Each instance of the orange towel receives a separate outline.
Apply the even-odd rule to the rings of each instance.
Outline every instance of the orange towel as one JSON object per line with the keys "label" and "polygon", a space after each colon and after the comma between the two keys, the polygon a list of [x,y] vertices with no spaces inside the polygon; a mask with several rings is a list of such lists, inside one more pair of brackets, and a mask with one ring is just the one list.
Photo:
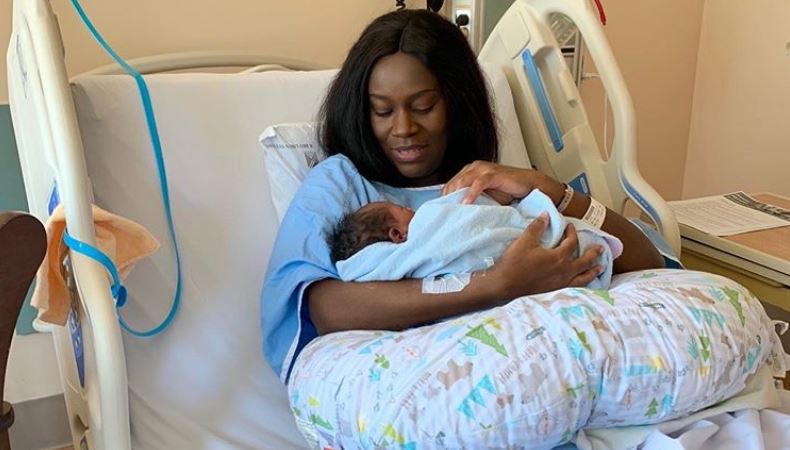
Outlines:
{"label": "orange towel", "polygon": [[[37,273],[35,289],[31,301],[32,306],[38,309],[38,318],[42,321],[65,326],[70,308],[70,299],[64,276],[62,265],[67,249],[62,240],[66,226],[64,209],[61,204],[55,209],[45,225],[47,236],[47,253]],[[115,264],[121,279],[125,278],[139,260],[155,252],[159,247],[159,242],[142,226],[134,222],[106,211],[94,205],[92,205],[97,247],[111,258]]]}

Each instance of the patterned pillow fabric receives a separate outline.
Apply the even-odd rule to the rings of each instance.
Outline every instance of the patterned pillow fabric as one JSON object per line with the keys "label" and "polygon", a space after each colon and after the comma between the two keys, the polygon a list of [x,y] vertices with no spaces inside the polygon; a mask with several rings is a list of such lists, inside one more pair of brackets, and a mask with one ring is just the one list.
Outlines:
{"label": "patterned pillow fabric", "polygon": [[289,384],[290,403],[299,428],[313,448],[513,448],[550,449],[570,440],[578,429],[655,423],[682,417],[729,398],[743,389],[748,378],[761,366],[770,365],[778,375],[786,370],[785,356],[774,328],[758,300],[739,284],[724,278],[699,272],[672,270],[653,270],[616,276],[610,291],[572,288],[516,299],[504,306],[401,332],[355,331],[331,334],[312,341],[298,357]]}

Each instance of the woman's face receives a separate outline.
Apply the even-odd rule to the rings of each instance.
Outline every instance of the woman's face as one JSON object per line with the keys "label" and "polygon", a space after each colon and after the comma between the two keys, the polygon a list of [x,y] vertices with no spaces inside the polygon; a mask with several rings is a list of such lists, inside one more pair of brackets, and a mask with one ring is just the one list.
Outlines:
{"label": "woman's face", "polygon": [[446,126],[446,105],[438,80],[417,58],[404,53],[399,52],[380,59],[374,67],[370,76],[368,89],[370,104],[370,117],[372,129],[384,153],[402,175],[412,180],[414,186],[425,186],[440,183],[438,171],[443,160],[447,145]]}

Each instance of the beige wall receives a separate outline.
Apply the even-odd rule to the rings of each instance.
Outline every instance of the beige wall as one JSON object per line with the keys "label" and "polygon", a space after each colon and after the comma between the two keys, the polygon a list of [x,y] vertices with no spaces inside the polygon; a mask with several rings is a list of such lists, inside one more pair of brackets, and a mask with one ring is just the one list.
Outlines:
{"label": "beige wall", "polygon": [[[341,63],[350,45],[367,23],[375,17],[394,8],[393,0],[227,0],[147,0],[125,1],[117,0],[101,1],[83,1],[84,7],[96,26],[112,46],[126,59],[158,53],[201,50],[248,50],[272,55],[304,59],[335,67]],[[53,8],[58,16],[65,44],[67,69],[70,76],[112,62],[93,41],[86,29],[81,25],[68,0],[51,0]],[[0,45],[2,56],[0,66],[0,103],[7,103],[5,51],[9,41],[11,22],[11,0],[0,0]],[[416,0],[410,0],[407,4],[425,4]]]}
{"label": "beige wall", "polygon": [[[699,36],[704,0],[609,0],[604,2],[608,19],[605,31],[627,85],[635,106],[637,122],[638,164],[643,176],[667,200],[680,199],[686,157]],[[590,79],[583,82],[581,90],[591,123],[600,143],[602,139],[603,105],[601,84],[598,80]],[[594,66],[590,63],[585,66],[585,72],[595,72]],[[612,136],[612,122],[610,116],[610,141]]]}
{"label": "beige wall", "polygon": [[702,29],[683,197],[695,197],[741,190],[749,192],[770,191],[790,196],[790,3],[786,0],[711,0],[706,2]]}

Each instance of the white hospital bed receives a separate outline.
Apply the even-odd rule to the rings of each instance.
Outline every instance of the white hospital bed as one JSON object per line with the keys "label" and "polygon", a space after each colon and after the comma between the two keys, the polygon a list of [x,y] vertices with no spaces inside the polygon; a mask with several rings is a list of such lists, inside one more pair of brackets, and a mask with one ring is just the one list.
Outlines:
{"label": "white hospital bed", "polygon": [[[70,255],[69,272],[75,287],[70,327],[52,327],[75,448],[101,449],[260,448],[276,449],[301,448],[305,445],[294,426],[283,386],[262,358],[258,300],[268,255],[278,227],[269,195],[270,190],[257,137],[270,124],[312,120],[334,71],[308,71],[310,64],[242,54],[203,53],[149,58],[132,62],[143,74],[220,66],[253,67],[236,74],[180,73],[147,76],[165,152],[175,225],[182,253],[184,288],[180,313],[166,333],[148,340],[124,335],[119,327],[104,267],[79,254]],[[159,193],[158,178],[134,81],[113,68],[103,68],[68,81],[58,26],[47,0],[15,0],[8,60],[10,102],[29,206],[38,219],[46,220],[54,185],[66,210],[69,232],[82,241],[94,243],[91,202],[145,225],[164,244],[158,254],[138,266],[126,282],[131,298],[123,313],[128,322],[141,328],[157,324],[169,309],[175,282],[175,263]],[[480,53],[494,92],[503,138],[503,162],[521,166],[532,165],[587,192],[619,212],[630,197],[651,218],[670,244],[679,251],[678,227],[664,200],[641,178],[636,166],[636,130],[632,102],[593,10],[585,0],[518,0],[502,19]],[[611,102],[615,126],[614,146],[608,162],[601,157],[578,92],[548,25],[550,13],[569,15],[581,30]],[[531,80],[525,66],[530,56],[543,81]],[[551,104],[541,106],[542,95]],[[284,65],[300,71],[283,71]]]}

